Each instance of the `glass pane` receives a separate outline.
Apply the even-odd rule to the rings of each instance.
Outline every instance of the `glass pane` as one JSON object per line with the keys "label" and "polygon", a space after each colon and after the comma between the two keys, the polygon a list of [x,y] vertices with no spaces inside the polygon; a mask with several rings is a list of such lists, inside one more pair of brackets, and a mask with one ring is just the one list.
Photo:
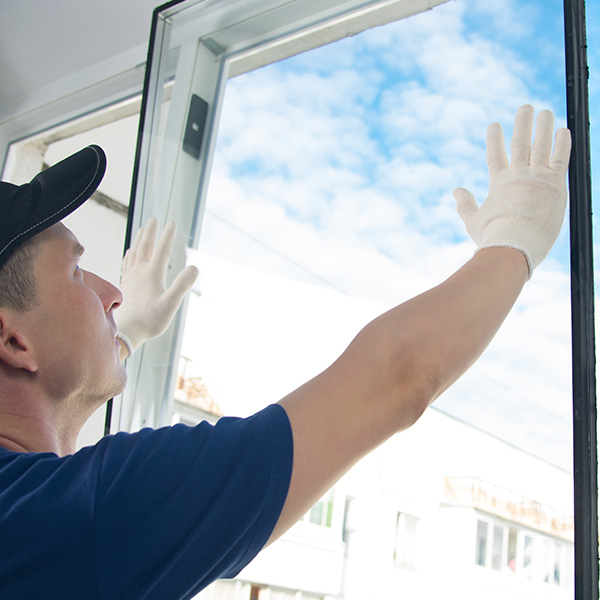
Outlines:
{"label": "glass pane", "polygon": [[532,578],[534,574],[534,540],[532,537],[525,535],[524,537],[523,560],[523,572],[528,578]]}
{"label": "glass pane", "polygon": [[555,568],[556,564],[555,560],[554,551],[555,545],[549,540],[544,540],[543,547],[543,582],[552,582],[555,577]]}
{"label": "glass pane", "polygon": [[488,523],[484,521],[478,521],[477,524],[476,551],[476,564],[482,566],[486,566],[487,545],[488,527]]}
{"label": "glass pane", "polygon": [[410,515],[399,513],[397,518],[396,535],[394,557],[395,562],[402,567],[414,569],[416,565],[417,539],[417,529],[418,519]]}
{"label": "glass pane", "polygon": [[[367,319],[441,280],[470,256],[473,248],[454,209],[451,188],[464,184],[483,200],[487,186],[484,141],[488,121],[500,118],[509,138],[514,108],[526,100],[554,110],[559,124],[564,124],[561,4],[530,1],[513,8],[515,21],[529,24],[508,34],[501,22],[490,18],[494,9],[470,2],[455,2],[411,19],[315,50],[233,79],[227,89],[200,244],[205,293],[205,306],[217,279],[233,281],[226,292],[233,320],[238,318],[236,295],[255,322],[242,315],[228,330],[249,331],[255,356],[274,361],[278,370],[266,381],[260,370],[244,359],[244,376],[234,384],[226,369],[210,374],[213,389],[219,388],[222,409],[246,414],[280,395],[326,364]],[[435,408],[481,428],[565,470],[571,470],[570,345],[568,234],[566,226],[548,261],[541,266],[489,351],[456,386],[436,402]],[[330,299],[338,291],[345,311],[332,321],[324,314],[322,323],[307,309],[296,313],[296,329],[304,330],[304,317],[319,332],[325,322],[333,330],[306,353],[289,330],[284,333],[294,351],[286,355],[271,331],[275,320],[297,311],[272,310],[266,288],[277,276],[300,282]],[[224,361],[214,352],[194,348],[195,362],[202,362],[205,374]],[[230,359],[242,356],[249,347],[227,348]],[[222,324],[201,323],[213,331],[224,331]],[[552,68],[540,67],[549,52]],[[335,327],[341,327],[345,338],[338,342]],[[527,35],[536,27],[535,44]],[[277,283],[281,302],[285,293]]]}
{"label": "glass pane", "polygon": [[[219,418],[222,414],[246,416],[277,400],[330,365],[364,324],[389,308],[438,283],[470,258],[474,248],[456,214],[451,192],[457,185],[469,188],[481,202],[486,195],[485,130],[490,121],[499,119],[509,140],[515,109],[525,101],[554,111],[558,125],[565,125],[562,4],[559,0],[498,3],[456,0],[414,17],[361,33],[232,78],[227,82],[198,249],[189,255],[201,268],[201,281],[189,304],[182,344],[172,422]],[[481,360],[425,414],[418,426],[390,441],[372,461],[359,466],[343,480],[332,507],[314,507],[309,518],[328,523],[341,540],[344,497],[356,498],[352,529],[335,565],[328,572],[344,582],[347,595],[358,594],[361,571],[381,582],[391,577],[380,560],[377,575],[361,566],[380,550],[391,568],[392,531],[397,512],[416,514],[424,532],[419,542],[442,576],[415,575],[433,598],[458,585],[466,597],[478,597],[495,585],[498,597],[546,597],[543,556],[542,537],[573,550],[572,499],[569,241],[566,225],[547,261],[539,267],[498,336]],[[300,561],[319,561],[318,544],[304,543]],[[473,576],[473,535],[466,541],[465,531],[476,532],[476,564],[487,567]],[[517,573],[531,577],[536,586],[524,589]],[[311,568],[305,568],[305,589],[311,589]],[[411,584],[398,580],[398,590]]]}
{"label": "glass pane", "polygon": [[501,570],[503,565],[504,530],[505,531],[503,527],[496,525],[494,528],[493,549],[492,560],[492,567],[496,570]]}
{"label": "glass pane", "polygon": [[517,542],[517,530],[513,528],[509,528],[508,545],[508,555],[507,566],[512,572],[516,571]]}
{"label": "glass pane", "polygon": [[561,583],[561,572],[562,568],[563,558],[562,548],[560,544],[556,543],[554,547],[554,568],[553,579],[555,584],[560,585]]}
{"label": "glass pane", "polygon": [[311,509],[309,517],[309,522],[314,524],[321,525],[323,518],[323,513],[324,505],[322,500]]}

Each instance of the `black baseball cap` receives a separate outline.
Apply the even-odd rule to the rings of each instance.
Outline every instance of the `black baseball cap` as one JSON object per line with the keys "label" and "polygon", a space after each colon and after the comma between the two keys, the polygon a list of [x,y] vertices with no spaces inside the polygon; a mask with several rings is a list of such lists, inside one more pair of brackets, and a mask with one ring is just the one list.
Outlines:
{"label": "black baseball cap", "polygon": [[91,145],[41,172],[28,183],[19,186],[6,182],[0,182],[0,268],[22,243],[61,220],[82,205],[95,191],[103,178],[106,167],[106,157],[104,152],[99,146]]}

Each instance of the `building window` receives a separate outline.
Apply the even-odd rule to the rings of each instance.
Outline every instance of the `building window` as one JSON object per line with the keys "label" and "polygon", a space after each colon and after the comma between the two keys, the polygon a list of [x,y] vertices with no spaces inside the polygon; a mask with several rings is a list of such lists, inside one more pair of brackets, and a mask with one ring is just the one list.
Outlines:
{"label": "building window", "polygon": [[543,580],[548,583],[561,586],[566,586],[570,585],[570,579],[572,576],[572,561],[566,545],[550,540],[545,540],[543,547],[542,566]]}
{"label": "building window", "polygon": [[534,541],[533,537],[528,535],[524,535],[523,552],[523,572],[525,576],[531,579],[534,575],[534,564],[535,560]]}
{"label": "building window", "polygon": [[517,529],[510,527],[508,535],[508,544],[507,565],[508,569],[515,573],[516,568],[517,546]]}
{"label": "building window", "polygon": [[492,556],[492,568],[499,571],[502,570],[503,564],[503,549],[505,544],[504,540],[505,536],[505,528],[496,524],[494,527],[493,539]]}
{"label": "building window", "polygon": [[398,511],[396,521],[395,541],[394,550],[394,563],[405,568],[416,568],[417,535],[417,530],[418,518]]}
{"label": "building window", "polygon": [[516,573],[529,579],[541,581],[558,586],[571,586],[572,570],[568,567],[572,561],[572,544],[543,535],[524,530],[514,526],[492,520],[478,519],[476,528],[475,565],[509,573]]}
{"label": "building window", "polygon": [[477,524],[476,543],[476,564],[482,566],[486,566],[487,560],[487,547],[488,525],[487,521],[478,520]]}
{"label": "building window", "polygon": [[259,600],[260,598],[261,587],[254,585],[251,586],[251,587],[249,600]]}
{"label": "building window", "polygon": [[302,520],[317,525],[329,528],[333,527],[332,526],[334,491],[330,490],[320,501],[315,504]]}

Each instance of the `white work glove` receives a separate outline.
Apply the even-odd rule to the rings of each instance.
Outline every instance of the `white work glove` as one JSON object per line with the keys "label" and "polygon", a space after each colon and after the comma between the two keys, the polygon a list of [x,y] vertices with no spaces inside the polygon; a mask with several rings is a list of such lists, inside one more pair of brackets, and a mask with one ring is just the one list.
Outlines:
{"label": "white work glove", "polygon": [[566,179],[571,146],[570,130],[563,128],[557,130],[553,153],[552,149],[554,117],[550,111],[541,111],[538,116],[533,147],[531,143],[534,111],[533,107],[526,105],[519,108],[516,116],[511,147],[511,161],[509,165],[504,143],[503,131],[498,123],[490,124],[487,134],[487,158],[490,180],[488,197],[480,208],[471,192],[459,187],[454,192],[458,212],[465,224],[468,233],[478,247],[476,251],[488,247],[511,247],[519,250],[524,254],[528,264],[530,278],[536,266],[540,264],[549,252],[557,238],[563,222],[567,198]]}
{"label": "white work glove", "polygon": [[195,266],[188,266],[179,273],[169,288],[165,287],[166,272],[176,232],[176,224],[170,221],[165,227],[156,246],[155,242],[158,225],[156,218],[151,218],[146,225],[138,231],[133,244],[125,255],[122,266],[121,287],[123,302],[115,311],[114,316],[118,330],[118,337],[131,355],[141,344],[162,334],[168,327],[184,296],[197,278],[198,270]]}

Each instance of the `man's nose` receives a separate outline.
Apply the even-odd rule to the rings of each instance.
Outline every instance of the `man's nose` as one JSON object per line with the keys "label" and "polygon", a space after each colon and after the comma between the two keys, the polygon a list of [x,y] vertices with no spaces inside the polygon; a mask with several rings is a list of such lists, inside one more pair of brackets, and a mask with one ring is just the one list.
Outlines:
{"label": "man's nose", "polygon": [[123,297],[121,291],[115,286],[106,280],[91,272],[84,270],[84,280],[87,286],[93,289],[101,300],[105,310],[105,313],[115,309],[123,303]]}

